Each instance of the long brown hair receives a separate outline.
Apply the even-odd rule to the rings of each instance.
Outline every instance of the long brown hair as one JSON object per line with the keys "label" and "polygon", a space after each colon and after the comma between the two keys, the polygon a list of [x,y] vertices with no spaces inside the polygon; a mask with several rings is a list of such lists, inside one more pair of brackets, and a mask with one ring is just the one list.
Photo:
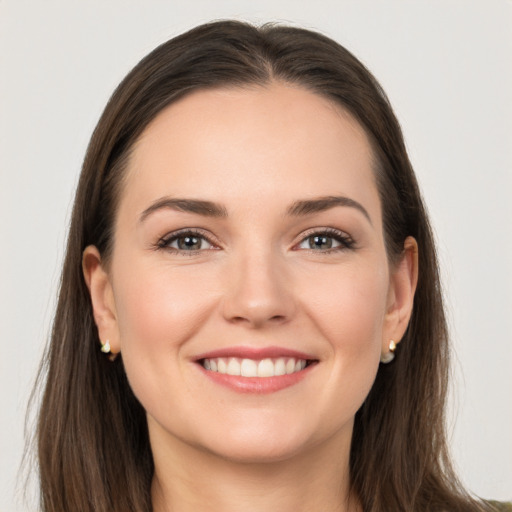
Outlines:
{"label": "long brown hair", "polygon": [[367,133],[373,147],[376,176],[381,200],[388,256],[392,262],[400,258],[407,235],[416,238],[419,248],[419,279],[412,318],[395,360],[390,365],[382,365],[368,397],[356,415],[350,459],[351,485],[366,512],[398,511],[482,511],[485,507],[462,491],[450,465],[445,436],[444,412],[448,373],[449,349],[436,254],[431,230],[397,120],[382,89],[367,69],[343,47],[319,33],[283,26],[267,25],[258,28],[242,22],[224,21],[202,25],[157,47],[132,70],[115,91],[97,125],[87,151],[75,199],[55,319],[40,378],[47,380],[39,415],[37,435],[42,509],[46,512],[150,512],[150,488],[153,465],[144,410],[131,391],[120,356],[113,364],[100,352],[98,336],[81,267],[82,251],[90,244],[96,245],[106,262],[112,250],[114,221],[130,150],[149,122],[168,105],[194,90],[227,86],[265,85],[274,80],[294,84],[335,101],[355,117]]}

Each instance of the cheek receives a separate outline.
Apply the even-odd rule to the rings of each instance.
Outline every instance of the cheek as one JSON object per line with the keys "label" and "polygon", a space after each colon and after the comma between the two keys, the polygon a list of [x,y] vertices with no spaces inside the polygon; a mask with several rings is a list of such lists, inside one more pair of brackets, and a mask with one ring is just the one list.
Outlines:
{"label": "cheek", "polygon": [[331,275],[320,281],[323,285],[311,287],[308,296],[308,307],[311,317],[315,319],[317,327],[330,342],[333,350],[344,349],[356,356],[367,348],[376,347],[380,352],[380,346],[387,301],[388,287],[387,273],[382,265],[367,265],[359,267],[355,266],[346,269],[342,269],[335,275]]}
{"label": "cheek", "polygon": [[151,352],[158,347],[168,351],[178,350],[180,345],[190,337],[208,310],[209,301],[204,291],[206,283],[191,273],[184,272],[174,273],[161,268],[158,272],[151,268],[125,274],[118,279],[119,287],[116,287],[116,308],[121,341],[123,351],[146,351]]}
{"label": "cheek", "polygon": [[117,267],[114,290],[122,356],[125,369],[131,388],[146,410],[155,416],[162,415],[162,404],[169,403],[169,397],[182,397],[185,402],[184,390],[193,385],[188,381],[187,360],[182,354],[190,352],[187,342],[193,338],[211,312],[213,301],[212,293],[204,293],[205,288],[211,288],[206,276],[200,277],[193,270],[176,272],[164,265],[157,267],[141,264],[130,266],[127,261]]}
{"label": "cheek", "polygon": [[326,280],[322,291],[317,287],[310,293],[309,308],[309,316],[314,320],[316,328],[321,333],[329,352],[330,376],[325,388],[326,396],[337,397],[333,402],[338,404],[340,415],[353,415],[357,411],[371,389],[379,366],[384,323],[387,303],[388,286],[387,267],[375,265],[365,265],[360,268],[354,267]]}
{"label": "cheek", "polygon": [[314,406],[310,405],[310,415],[307,420],[323,435],[331,435],[339,430],[341,426],[350,424],[370,391],[379,366],[382,332],[387,303],[388,283],[387,266],[374,264],[340,266],[334,271],[332,266],[309,275],[310,279],[302,281],[299,293],[302,298],[301,308],[306,314],[306,324],[313,328],[309,333],[320,337],[321,341],[324,368],[319,386],[315,393]]}

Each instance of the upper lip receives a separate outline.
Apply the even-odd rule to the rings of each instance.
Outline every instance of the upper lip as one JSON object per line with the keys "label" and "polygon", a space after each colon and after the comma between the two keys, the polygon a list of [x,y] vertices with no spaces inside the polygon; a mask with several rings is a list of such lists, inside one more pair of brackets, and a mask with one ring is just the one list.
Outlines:
{"label": "upper lip", "polygon": [[310,354],[286,348],[276,346],[264,347],[238,346],[217,349],[197,355],[194,359],[198,361],[205,359],[211,359],[225,357],[235,357],[243,359],[247,359],[260,360],[270,358],[274,358],[286,357],[307,360],[317,360],[317,358]]}

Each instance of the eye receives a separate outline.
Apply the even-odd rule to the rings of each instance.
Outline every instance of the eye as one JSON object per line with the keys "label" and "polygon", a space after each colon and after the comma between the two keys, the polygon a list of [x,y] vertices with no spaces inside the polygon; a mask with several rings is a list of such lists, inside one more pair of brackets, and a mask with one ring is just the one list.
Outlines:
{"label": "eye", "polygon": [[187,253],[195,253],[199,251],[216,249],[217,247],[211,242],[208,239],[204,234],[195,231],[187,230],[167,235],[158,242],[158,248],[170,250],[176,252]]}
{"label": "eye", "polygon": [[327,230],[317,231],[311,233],[302,240],[296,247],[298,249],[303,249],[321,252],[327,252],[353,248],[354,244],[353,238],[339,230],[331,229]]}

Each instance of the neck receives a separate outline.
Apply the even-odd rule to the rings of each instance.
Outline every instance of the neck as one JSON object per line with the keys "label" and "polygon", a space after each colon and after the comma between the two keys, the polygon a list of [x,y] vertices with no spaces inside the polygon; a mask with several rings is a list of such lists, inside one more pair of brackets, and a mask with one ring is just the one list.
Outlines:
{"label": "neck", "polygon": [[200,510],[204,512],[261,512],[271,510],[283,512],[304,512],[314,510],[326,512],[356,512],[360,510],[357,499],[350,495],[349,480],[349,455],[350,443],[343,439],[336,442],[314,447],[308,452],[281,461],[250,463],[227,460],[219,456],[176,441],[154,453],[155,471],[152,487],[153,512],[190,512]]}

